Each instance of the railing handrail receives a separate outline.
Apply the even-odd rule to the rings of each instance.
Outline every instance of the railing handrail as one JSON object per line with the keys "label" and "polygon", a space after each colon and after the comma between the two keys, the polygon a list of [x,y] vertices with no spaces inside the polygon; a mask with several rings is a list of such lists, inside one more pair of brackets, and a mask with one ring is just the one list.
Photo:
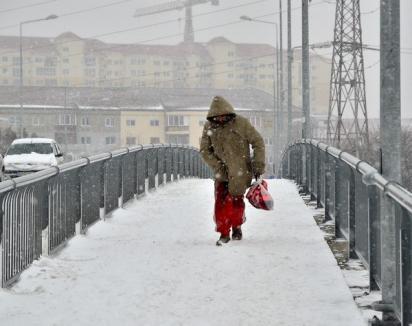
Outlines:
{"label": "railing handrail", "polygon": [[[301,144],[309,144],[315,146],[320,150],[344,162],[359,172],[363,176],[362,180],[364,184],[376,186],[401,206],[412,213],[412,193],[397,183],[387,179],[383,176],[373,167],[368,163],[354,156],[349,153],[332,146],[326,144],[312,139],[303,139],[295,141],[288,146],[288,148]],[[286,150],[284,154],[288,151]]]}
{"label": "railing handrail", "polygon": [[9,180],[6,180],[0,183],[0,194],[7,192],[14,189],[29,185],[29,184],[34,183],[48,179],[62,172],[68,171],[94,163],[107,160],[110,158],[124,155],[128,153],[131,153],[146,149],[157,148],[183,148],[197,150],[197,148],[191,146],[176,144],[150,144],[148,145],[139,145],[132,147],[125,147],[108,152],[96,154],[78,159],[77,160],[65,163],[58,166],[53,166],[49,168]]}

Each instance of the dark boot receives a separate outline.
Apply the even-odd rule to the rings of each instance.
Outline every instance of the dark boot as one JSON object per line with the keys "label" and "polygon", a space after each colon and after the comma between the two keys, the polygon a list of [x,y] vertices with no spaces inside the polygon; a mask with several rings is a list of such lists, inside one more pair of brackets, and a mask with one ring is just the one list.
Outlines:
{"label": "dark boot", "polygon": [[238,227],[233,229],[232,234],[232,239],[235,240],[241,240],[242,238],[242,231],[240,226]]}
{"label": "dark boot", "polygon": [[230,236],[225,236],[221,235],[219,239],[216,243],[217,246],[222,246],[222,244],[228,243],[230,240]]}

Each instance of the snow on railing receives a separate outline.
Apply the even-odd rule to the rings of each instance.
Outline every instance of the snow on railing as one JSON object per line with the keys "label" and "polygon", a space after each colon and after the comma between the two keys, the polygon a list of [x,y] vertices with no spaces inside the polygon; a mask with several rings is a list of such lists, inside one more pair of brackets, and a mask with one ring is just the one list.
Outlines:
{"label": "snow on railing", "polygon": [[43,254],[52,254],[77,233],[84,233],[90,225],[101,219],[108,217],[111,212],[128,201],[162,184],[188,177],[209,178],[211,174],[209,169],[202,160],[196,148],[178,145],[147,145],[121,149],[88,157],[0,183],[0,240],[1,252],[0,267],[2,287],[10,286],[31,263]]}
{"label": "snow on railing", "polygon": [[[311,195],[313,199],[317,201],[318,207],[325,207],[325,220],[333,219],[335,223],[335,232],[337,237],[345,238],[348,242],[350,258],[359,258],[370,272],[370,290],[391,291],[385,297],[392,297],[394,302],[375,305],[378,309],[394,313],[402,325],[409,325],[412,321],[412,194],[397,183],[387,180],[372,166],[348,153],[314,140],[302,140],[292,144],[285,150],[282,160],[281,173],[283,177],[295,179],[298,184],[303,187],[303,191]],[[386,267],[387,265],[397,266],[395,276]],[[391,227],[395,228],[392,237],[387,230]],[[389,254],[388,248],[393,248],[393,254]]]}

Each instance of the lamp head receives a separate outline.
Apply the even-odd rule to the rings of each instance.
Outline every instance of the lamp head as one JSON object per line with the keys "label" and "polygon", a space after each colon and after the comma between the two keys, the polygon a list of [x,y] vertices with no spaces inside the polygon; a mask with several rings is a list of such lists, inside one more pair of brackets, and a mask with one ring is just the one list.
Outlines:
{"label": "lamp head", "polygon": [[243,14],[240,18],[241,20],[252,21],[252,18],[248,16],[244,15]]}
{"label": "lamp head", "polygon": [[48,16],[44,19],[47,20],[51,20],[56,19],[59,17],[57,15],[53,14]]}

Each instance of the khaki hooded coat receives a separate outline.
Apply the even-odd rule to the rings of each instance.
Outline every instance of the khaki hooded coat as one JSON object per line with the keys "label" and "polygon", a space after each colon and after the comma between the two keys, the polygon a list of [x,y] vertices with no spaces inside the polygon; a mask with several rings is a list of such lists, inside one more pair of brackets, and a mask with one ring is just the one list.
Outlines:
{"label": "khaki hooded coat", "polygon": [[[214,170],[215,180],[223,182],[228,182],[229,193],[234,196],[240,196],[244,194],[246,190],[250,185],[254,175],[260,175],[264,173],[265,167],[265,146],[262,137],[246,118],[236,114],[231,104],[221,97],[217,95],[212,102],[207,117],[208,121],[205,123],[200,145],[200,150],[203,160]],[[221,115],[232,115],[233,119],[222,125],[217,124],[213,122],[212,118]],[[250,144],[253,150],[253,157],[251,157],[250,148]]]}

